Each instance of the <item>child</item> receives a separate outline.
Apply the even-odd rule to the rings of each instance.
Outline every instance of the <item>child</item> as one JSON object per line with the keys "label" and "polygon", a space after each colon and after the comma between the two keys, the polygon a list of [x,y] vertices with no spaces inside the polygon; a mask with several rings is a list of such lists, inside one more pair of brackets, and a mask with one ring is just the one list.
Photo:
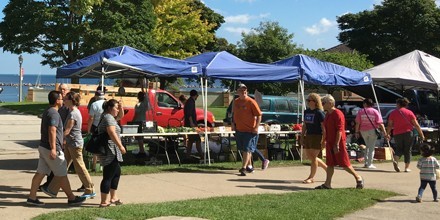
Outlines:
{"label": "child", "polygon": [[423,157],[418,160],[417,166],[420,170],[420,176],[421,182],[416,199],[417,202],[421,202],[422,200],[423,193],[428,183],[429,183],[431,189],[433,194],[434,202],[438,202],[437,192],[436,187],[436,169],[439,169],[440,165],[436,158],[431,155],[433,154],[434,150],[435,149],[428,144],[423,144],[420,149],[421,149],[422,155]]}

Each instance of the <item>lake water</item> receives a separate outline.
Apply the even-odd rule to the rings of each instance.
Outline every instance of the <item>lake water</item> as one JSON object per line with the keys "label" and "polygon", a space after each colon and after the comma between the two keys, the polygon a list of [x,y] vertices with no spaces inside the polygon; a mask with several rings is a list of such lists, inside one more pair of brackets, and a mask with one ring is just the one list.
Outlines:
{"label": "lake water", "polygon": [[[3,89],[3,91],[0,95],[0,102],[18,102],[19,90],[18,86],[19,82],[19,78],[18,74],[14,74],[8,75],[4,74],[0,74],[0,85]],[[70,83],[70,79],[56,79],[54,75],[41,75],[40,80],[41,87],[48,89],[55,89],[55,83]],[[24,75],[23,80],[23,99],[27,96],[28,84],[35,85],[37,81],[38,75]],[[98,85],[100,79],[87,79],[80,79],[81,84],[92,84]],[[114,83],[114,79],[105,79],[105,85],[111,85]],[[14,84],[11,86],[6,86],[3,84]]]}

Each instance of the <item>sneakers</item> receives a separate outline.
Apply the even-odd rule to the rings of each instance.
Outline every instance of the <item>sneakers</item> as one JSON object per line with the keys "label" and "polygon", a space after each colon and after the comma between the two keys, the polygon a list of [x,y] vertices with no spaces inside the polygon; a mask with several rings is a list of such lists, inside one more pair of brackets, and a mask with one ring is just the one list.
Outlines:
{"label": "sneakers", "polygon": [[242,168],[238,171],[240,172],[240,176],[246,176],[246,172],[245,174],[246,170],[245,168]]}
{"label": "sneakers", "polygon": [[54,193],[49,190],[48,187],[43,186],[39,188],[41,189],[40,190],[50,197],[52,198],[56,198],[57,196],[58,195]]}
{"label": "sneakers", "polygon": [[246,172],[251,173],[255,172],[254,171],[254,168],[250,166],[247,166],[246,168]]}
{"label": "sneakers", "polygon": [[393,161],[394,170],[397,172],[400,172],[400,167],[399,169],[397,161]]}
{"label": "sneakers", "polygon": [[373,165],[369,165],[368,168],[369,169],[375,169],[377,168]]}
{"label": "sneakers", "polygon": [[411,170],[407,168],[407,170],[406,168],[404,172],[411,172]]}
{"label": "sneakers", "polygon": [[28,198],[26,203],[29,205],[34,206],[44,206],[45,204],[45,203],[40,201],[39,199],[38,201],[38,198],[34,200],[33,200],[29,198]]}
{"label": "sneakers", "polygon": [[77,192],[85,192],[85,188],[83,184],[81,187],[77,189]]}
{"label": "sneakers", "polygon": [[266,170],[267,169],[270,162],[268,159],[265,159],[262,164],[262,170]]}
{"label": "sneakers", "polygon": [[416,197],[416,202],[421,203],[422,201],[421,197],[419,196]]}
{"label": "sneakers", "polygon": [[93,198],[97,195],[95,194],[97,193],[93,192],[88,194],[85,193],[79,197],[87,198],[85,199]]}
{"label": "sneakers", "polygon": [[76,205],[81,204],[87,199],[83,197],[75,196],[75,199],[73,200],[68,200],[68,205]]}

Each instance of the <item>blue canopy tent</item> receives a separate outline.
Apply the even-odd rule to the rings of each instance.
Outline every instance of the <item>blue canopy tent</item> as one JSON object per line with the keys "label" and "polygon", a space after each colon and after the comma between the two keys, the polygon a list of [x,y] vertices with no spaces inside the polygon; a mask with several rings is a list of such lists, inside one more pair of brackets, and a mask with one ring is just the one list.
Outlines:
{"label": "blue canopy tent", "polygon": [[[292,57],[281,60],[273,63],[274,65],[283,66],[294,66],[300,68],[300,73],[301,77],[300,82],[300,87],[302,95],[303,104],[303,108],[302,112],[304,112],[305,107],[304,84],[305,83],[316,85],[331,86],[340,86],[344,87],[351,86],[358,86],[371,85],[376,102],[377,103],[377,98],[371,78],[369,74],[355,70],[339,65],[329,62],[322,61],[318,59],[304,55],[300,54]],[[378,107],[380,112],[379,105]]]}
{"label": "blue canopy tent", "polygon": [[126,46],[121,46],[104,50],[92,55],[64,66],[57,69],[56,78],[72,78],[76,77],[91,78],[138,78],[139,76],[152,77],[158,76],[163,77],[180,77],[195,78],[201,76],[201,65],[197,63],[185,61],[154,55]]}
{"label": "blue canopy tent", "polygon": [[[299,80],[299,72],[297,67],[285,67],[266,64],[253,63],[244,61],[233,55],[225,51],[220,52],[208,52],[185,59],[187,61],[196,62],[202,64],[203,75],[205,78],[205,87],[207,84],[207,77],[218,79],[226,79],[243,81],[254,82],[290,82]],[[202,90],[204,106],[207,106],[206,100],[207,92]],[[205,141],[205,149],[209,148],[208,147]],[[203,82],[202,87],[203,89]]]}
{"label": "blue canopy tent", "polygon": [[300,77],[299,72],[299,68],[291,66],[288,67],[284,66],[277,66],[266,64],[253,63],[244,61],[233,55],[225,51],[220,52],[208,52],[185,59],[187,61],[196,62],[201,64],[204,77],[209,77],[217,79],[225,79],[256,82],[287,82],[299,80]]}
{"label": "blue canopy tent", "polygon": [[300,54],[292,57],[281,60],[273,63],[278,66],[294,66],[300,68],[301,79],[306,83],[315,85],[336,86],[350,86],[371,85],[372,81],[370,75],[366,73],[355,70],[339,65],[329,62],[322,61],[312,57],[305,55]]}

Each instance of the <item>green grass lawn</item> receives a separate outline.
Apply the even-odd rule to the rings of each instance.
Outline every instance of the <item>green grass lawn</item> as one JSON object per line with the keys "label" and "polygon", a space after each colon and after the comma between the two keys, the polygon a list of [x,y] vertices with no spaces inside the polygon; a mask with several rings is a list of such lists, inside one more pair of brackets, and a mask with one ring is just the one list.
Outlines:
{"label": "green grass lawn", "polygon": [[398,195],[396,193],[371,189],[355,190],[357,189],[335,189],[333,190],[310,190],[280,194],[265,194],[238,196],[218,197],[203,199],[197,199],[182,201],[147,204],[129,204],[104,208],[85,208],[51,213],[38,216],[34,219],[145,219],[163,216],[184,216],[197,217],[207,219],[299,219],[334,219],[356,211],[368,207],[389,197]]}
{"label": "green grass lawn", "polygon": [[[28,114],[36,115],[40,115],[44,110],[44,109],[48,107],[48,103],[36,102],[8,102],[6,103],[0,103],[0,107],[2,107],[14,110]],[[227,107],[209,107],[208,110],[212,112],[214,115],[216,120],[219,121],[223,120],[225,117]]]}
{"label": "green grass lawn", "polygon": [[0,103],[0,107],[2,107],[7,108],[12,110],[16,110],[23,113],[28,114],[34,115],[38,115],[42,114],[44,110],[48,107],[48,103],[36,102],[9,102],[5,103]]}

